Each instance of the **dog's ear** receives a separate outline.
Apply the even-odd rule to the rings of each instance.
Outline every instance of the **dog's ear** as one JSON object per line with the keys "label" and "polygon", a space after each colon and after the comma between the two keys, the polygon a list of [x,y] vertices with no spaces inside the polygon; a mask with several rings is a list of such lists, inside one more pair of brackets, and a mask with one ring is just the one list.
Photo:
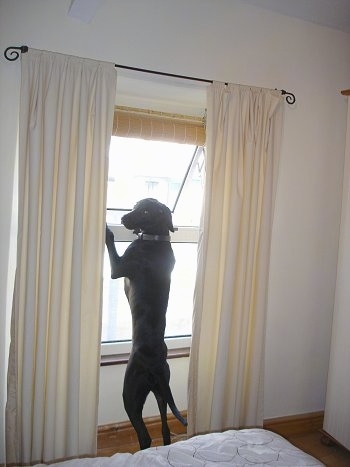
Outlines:
{"label": "dog's ear", "polygon": [[165,207],[165,214],[167,222],[167,226],[170,231],[173,232],[174,232],[174,227],[172,221],[172,214],[169,208],[167,207]]}

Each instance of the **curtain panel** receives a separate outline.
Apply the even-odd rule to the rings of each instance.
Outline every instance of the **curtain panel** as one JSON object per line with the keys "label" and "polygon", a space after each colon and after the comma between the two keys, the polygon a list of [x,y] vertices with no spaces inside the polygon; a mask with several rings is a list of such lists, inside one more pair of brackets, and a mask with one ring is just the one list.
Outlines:
{"label": "curtain panel", "polygon": [[190,358],[189,386],[188,431],[190,435],[223,429],[263,425],[263,391],[264,347],[271,235],[278,170],[283,112],[281,92],[230,84],[214,83],[208,88],[206,170],[204,203],[200,231],[197,278],[195,289],[192,344]]}
{"label": "curtain panel", "polygon": [[8,380],[8,398],[6,412],[6,458],[8,464],[22,465],[37,462],[48,462],[55,459],[95,454],[96,444],[103,256],[108,153],[113,120],[116,84],[116,72],[113,64],[30,49],[28,53],[22,54],[22,67],[19,130],[19,206],[16,279],[14,292]]}

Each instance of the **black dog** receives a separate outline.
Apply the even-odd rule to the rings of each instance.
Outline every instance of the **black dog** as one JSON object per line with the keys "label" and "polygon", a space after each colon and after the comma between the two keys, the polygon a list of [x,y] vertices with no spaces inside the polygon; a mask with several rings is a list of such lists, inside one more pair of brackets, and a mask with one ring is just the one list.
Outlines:
{"label": "black dog", "polygon": [[141,450],[151,446],[151,439],[142,418],[142,412],[145,401],[150,392],[154,392],[161,415],[163,441],[165,445],[170,444],[170,432],[167,422],[167,405],[182,424],[187,426],[187,421],[182,417],[174,402],[169,384],[170,370],[167,361],[167,348],[164,342],[164,336],[171,275],[175,262],[174,255],[170,243],[169,230],[174,232],[170,209],[153,198],[140,200],[131,212],[123,216],[122,224],[128,229],[139,235],[120,257],[116,252],[113,232],[106,226],[106,244],[110,259],[112,279],[125,277],[125,291],[132,314],[132,348],[125,374],[123,392],[124,407],[137,434]]}

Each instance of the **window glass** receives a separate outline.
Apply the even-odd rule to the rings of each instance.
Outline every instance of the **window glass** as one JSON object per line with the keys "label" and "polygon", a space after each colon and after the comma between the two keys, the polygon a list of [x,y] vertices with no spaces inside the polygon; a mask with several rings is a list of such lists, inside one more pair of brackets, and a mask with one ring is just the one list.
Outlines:
{"label": "window glass", "polygon": [[[193,296],[194,284],[196,271],[197,243],[182,243],[172,243],[176,263],[172,275],[168,306],[166,318],[166,326],[165,337],[170,337],[187,336],[191,335]],[[128,302],[124,292],[124,279],[110,279],[110,268],[108,254],[105,254],[104,269],[103,320],[102,325],[102,342],[108,342],[127,341],[131,339],[131,314]],[[117,251],[122,254],[129,244],[128,242],[116,242]]]}
{"label": "window glass", "polygon": [[[176,262],[172,275],[167,315],[166,337],[187,336],[191,334],[193,300],[193,294],[197,263],[197,240],[202,198],[203,148],[184,144],[151,141],[129,138],[112,137],[110,153],[107,199],[107,223],[111,226],[120,224],[121,217],[134,206],[136,202],[145,197],[154,197],[169,207],[173,213],[173,224],[179,230],[171,235]],[[124,291],[124,278],[110,280],[110,267],[108,254],[106,251],[104,265],[104,280],[102,342],[111,342],[131,340],[131,313]],[[117,252],[121,255],[135,236],[131,236],[130,241],[118,241],[118,233],[115,234]],[[127,229],[118,226],[119,232]]]}
{"label": "window glass", "polygon": [[202,194],[203,149],[193,145],[144,140],[135,138],[112,137],[110,150],[107,198],[107,222],[119,224],[123,213],[132,209],[136,202],[145,197],[153,197],[165,204],[173,211],[173,223],[185,226],[198,226],[201,208]]}

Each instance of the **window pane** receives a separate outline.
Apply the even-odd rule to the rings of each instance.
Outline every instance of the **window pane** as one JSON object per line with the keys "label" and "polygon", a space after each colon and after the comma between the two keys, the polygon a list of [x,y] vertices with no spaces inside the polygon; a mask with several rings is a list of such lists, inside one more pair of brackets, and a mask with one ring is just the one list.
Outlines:
{"label": "window pane", "polygon": [[165,204],[173,211],[181,189],[183,189],[174,213],[173,222],[177,225],[189,225],[198,226],[202,194],[202,175],[201,170],[203,157],[200,150],[195,160],[184,187],[183,183],[196,150],[196,146],[183,144],[153,141],[149,141],[133,138],[112,137],[109,160],[109,169],[107,199],[107,223],[120,224],[120,219],[125,210],[130,210],[141,198],[152,197]]}
{"label": "window pane", "polygon": [[[175,256],[176,262],[172,275],[167,315],[166,337],[191,335],[194,284],[196,271],[197,245],[193,243],[173,243],[172,246]],[[104,264],[104,284],[103,307],[102,342],[107,342],[125,340],[131,340],[131,314],[128,302],[125,296],[124,289],[124,278],[114,280],[110,279],[110,267],[108,255],[106,252]],[[116,247],[119,254],[122,254],[128,246],[128,242],[116,242]]]}
{"label": "window pane", "polygon": [[[131,339],[131,314],[128,302],[124,292],[124,278],[115,279],[111,279],[111,269],[107,249],[104,256],[103,305],[102,330],[101,342],[110,342]],[[116,247],[118,254],[122,255],[129,244],[126,242],[116,242]]]}
{"label": "window pane", "polygon": [[[183,336],[191,335],[194,284],[197,264],[197,245],[195,232],[199,225],[203,190],[202,185],[204,157],[203,148],[192,145],[153,141],[131,138],[112,137],[109,161],[109,171],[107,197],[107,213],[106,220],[108,224],[120,225],[122,216],[134,206],[141,198],[152,197],[167,205],[173,212],[173,224],[179,229],[173,236],[172,246],[176,260],[172,278],[167,315],[166,337]],[[106,250],[104,265],[104,280],[102,342],[110,342],[130,340],[132,333],[131,313],[124,291],[124,278],[110,280],[110,265],[107,251]],[[116,245],[118,253],[122,255],[129,243],[118,241]],[[122,238],[127,239],[121,232]]]}
{"label": "window pane", "polygon": [[172,243],[172,247],[174,252],[176,262],[171,277],[171,283],[167,313],[167,322],[165,334],[166,337],[188,335],[192,335],[192,322],[193,296],[197,265],[197,244],[193,243]]}

